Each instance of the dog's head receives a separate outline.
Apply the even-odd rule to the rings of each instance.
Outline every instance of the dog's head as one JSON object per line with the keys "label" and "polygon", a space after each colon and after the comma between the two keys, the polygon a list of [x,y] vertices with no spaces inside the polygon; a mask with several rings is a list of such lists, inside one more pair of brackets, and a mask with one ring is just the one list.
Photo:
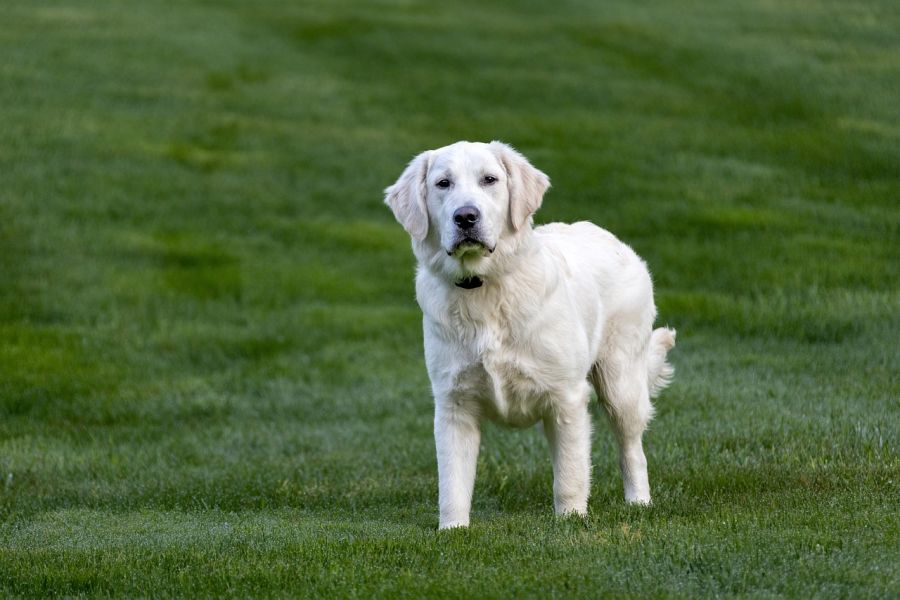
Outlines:
{"label": "dog's head", "polygon": [[385,190],[385,201],[412,238],[415,254],[425,265],[454,279],[472,275],[484,276],[496,271],[495,265],[514,252],[522,235],[531,228],[531,216],[539,208],[544,194],[550,184],[548,177],[529,163],[527,159],[508,145],[496,141],[489,144],[461,142],[435,150],[423,152],[412,161],[394,185]]}

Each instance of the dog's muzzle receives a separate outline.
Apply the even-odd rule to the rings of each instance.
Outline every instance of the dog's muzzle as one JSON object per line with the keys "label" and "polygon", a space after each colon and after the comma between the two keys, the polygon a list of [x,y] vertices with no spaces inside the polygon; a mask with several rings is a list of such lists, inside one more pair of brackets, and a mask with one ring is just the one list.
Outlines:
{"label": "dog's muzzle", "polygon": [[480,253],[483,257],[493,253],[495,247],[490,247],[482,240],[470,237],[464,237],[453,244],[450,250],[447,251],[447,255],[459,257],[471,253]]}

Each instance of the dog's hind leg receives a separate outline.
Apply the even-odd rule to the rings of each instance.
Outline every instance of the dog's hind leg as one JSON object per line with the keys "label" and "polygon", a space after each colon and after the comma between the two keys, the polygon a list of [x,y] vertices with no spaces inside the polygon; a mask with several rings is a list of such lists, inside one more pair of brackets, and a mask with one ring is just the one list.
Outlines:
{"label": "dog's hind leg", "polygon": [[647,349],[636,349],[624,340],[610,340],[608,355],[603,357],[602,361],[594,365],[590,377],[618,443],[620,468],[623,478],[625,501],[632,504],[649,504],[651,500],[646,458],[643,450],[642,436],[653,414],[648,378]]}

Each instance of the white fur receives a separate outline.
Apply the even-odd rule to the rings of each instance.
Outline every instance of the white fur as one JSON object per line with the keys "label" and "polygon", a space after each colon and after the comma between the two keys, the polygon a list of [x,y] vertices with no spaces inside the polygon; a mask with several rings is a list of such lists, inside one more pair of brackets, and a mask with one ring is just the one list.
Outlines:
{"label": "white fur", "polygon": [[[608,232],[588,222],[532,227],[531,216],[539,207],[550,180],[511,147],[495,141],[489,144],[461,142],[419,155],[386,193],[386,202],[413,238],[413,249],[419,263],[416,281],[417,300],[423,312],[425,355],[435,401],[434,431],[438,458],[440,528],[468,526],[480,438],[480,423],[485,418],[520,428],[542,422],[552,450],[555,512],[586,514],[590,483],[590,381],[600,398],[618,442],[626,502],[648,505],[651,497],[641,437],[654,411],[649,400],[670,382],[673,372],[665,357],[676,341],[673,329],[651,327],[656,316],[651,279],[646,265],[631,249]],[[459,243],[461,234],[452,217],[455,210],[464,205],[476,206],[482,215],[476,231],[479,243]],[[474,289],[463,289],[455,283],[476,275],[484,284]]]}

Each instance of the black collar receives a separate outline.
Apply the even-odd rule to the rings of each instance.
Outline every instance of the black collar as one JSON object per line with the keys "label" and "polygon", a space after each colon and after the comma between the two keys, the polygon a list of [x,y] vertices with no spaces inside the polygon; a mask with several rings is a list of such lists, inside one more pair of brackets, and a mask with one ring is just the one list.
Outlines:
{"label": "black collar", "polygon": [[482,286],[483,282],[482,279],[477,276],[470,276],[457,281],[455,283],[456,286],[465,289],[474,289]]}

